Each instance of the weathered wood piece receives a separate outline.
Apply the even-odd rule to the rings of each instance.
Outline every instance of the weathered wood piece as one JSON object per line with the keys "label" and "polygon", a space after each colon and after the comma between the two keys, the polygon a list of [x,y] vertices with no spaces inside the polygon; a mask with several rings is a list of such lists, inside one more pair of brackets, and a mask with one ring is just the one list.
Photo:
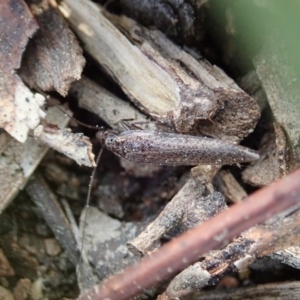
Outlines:
{"label": "weathered wood piece", "polygon": [[[0,187],[1,191],[0,198],[0,215],[3,211],[15,197],[19,191],[23,189],[32,174],[48,150],[48,147],[35,140],[33,137],[29,137],[24,144],[20,143],[12,138],[4,132],[0,132],[0,137],[0,182]],[[50,123],[59,125],[61,127],[65,127],[69,121],[57,108],[50,108],[46,117],[46,120]]]}
{"label": "weathered wood piece", "polygon": [[193,300],[238,300],[242,299],[247,300],[264,300],[287,299],[298,299],[300,296],[300,283],[297,281],[293,282],[272,283],[268,284],[260,285],[253,287],[247,287],[222,291],[215,290],[215,291],[204,292],[198,293],[191,298]]}
{"label": "weathered wood piece", "polygon": [[55,236],[64,249],[66,250],[72,263],[76,266],[78,262],[79,257],[75,238],[71,229],[71,227],[59,203],[55,196],[40,175],[35,175],[40,177],[33,178],[26,187],[26,190],[29,194],[32,200],[38,208],[43,217],[48,225],[52,230]]}
{"label": "weathered wood piece", "polygon": [[92,151],[92,145],[89,139],[81,133],[72,133],[70,128],[61,130],[58,126],[51,124],[38,125],[40,126],[35,128],[34,133],[34,137],[46,145],[54,149],[75,160],[79,165],[83,165],[91,167],[95,167],[94,155]]}
{"label": "weathered wood piece", "polygon": [[221,194],[217,192],[210,192],[208,186],[211,181],[203,176],[191,177],[181,189],[166,206],[157,218],[147,226],[147,228],[134,239],[127,243],[127,247],[137,256],[144,256],[155,248],[161,237],[172,229],[177,227],[184,231],[195,226],[210,218],[227,207]]}
{"label": "weathered wood piece", "polygon": [[186,133],[191,132],[196,132],[217,138],[223,138],[235,142],[239,141],[249,134],[254,127],[260,115],[258,107],[254,100],[238,87],[235,82],[216,66],[214,66],[204,59],[198,60],[166,38],[164,34],[156,30],[148,30],[129,19],[125,17],[121,17],[105,14],[122,32],[125,32],[131,42],[138,46],[144,54],[163,69],[168,71],[168,74],[178,83],[178,88],[180,92],[180,103],[168,115],[167,122],[172,123],[177,131]]}
{"label": "weathered wood piece", "polygon": [[278,260],[282,263],[289,265],[295,268],[300,269],[300,247],[298,246],[294,246],[281,250],[280,250],[274,253],[270,254],[270,257],[274,259]]}
{"label": "weathered wood piece", "polygon": [[246,191],[243,188],[229,170],[220,170],[214,179],[214,183],[217,187],[217,188],[224,196],[226,198],[232,202],[234,203],[242,201],[247,195]]}
{"label": "weathered wood piece", "polygon": [[[222,250],[217,251],[207,254],[204,260],[195,264],[191,271],[196,269],[199,274],[206,275],[205,271],[209,271],[210,275],[209,280],[215,280],[221,277],[225,272],[232,271],[241,271],[245,269],[259,257],[269,255],[275,252],[292,246],[299,245],[300,241],[299,237],[299,227],[300,213],[299,204],[292,208],[269,220],[265,224],[259,225],[248,230]],[[182,297],[188,297],[200,290],[206,285],[207,281],[195,282],[187,280],[191,273],[188,271],[183,271],[172,280],[165,293],[170,299],[174,299]]]}
{"label": "weathered wood piece", "polygon": [[[113,129],[120,131],[124,131],[125,129],[121,122],[124,120],[129,120],[147,122],[148,128],[151,123],[151,128],[155,129],[157,127],[147,119],[147,117],[134,107],[127,102],[124,101],[108,91],[104,88],[84,76],[82,79],[78,81],[73,83],[70,90],[70,94],[74,96],[78,101],[79,106],[91,112],[96,114],[104,121]],[[139,125],[143,127],[143,124]]]}
{"label": "weathered wood piece", "polygon": [[[290,214],[296,207],[299,208],[299,194],[300,190],[299,181],[300,170],[297,170],[272,185],[254,193],[245,200],[220,213],[211,219],[192,229],[166,244],[150,255],[142,259],[138,264],[127,269],[122,273],[116,275],[106,280],[102,285],[98,285],[79,297],[80,300],[95,299],[107,299],[124,300],[129,299],[139,294],[142,290],[151,286],[171,276],[199,259],[199,256],[203,255],[212,249],[216,249],[232,238],[237,234],[246,230],[263,220],[266,220],[277,213],[284,211],[283,215]],[[233,247],[233,253],[244,253],[243,248]],[[214,263],[211,267],[215,268],[219,265]],[[228,253],[224,253],[226,258]],[[269,243],[265,246],[270,246]]]}
{"label": "weathered wood piece", "polygon": [[74,34],[69,28],[66,22],[57,11],[50,6],[49,2],[45,1],[38,4],[36,1],[28,1],[32,12],[36,19],[39,25],[39,29],[37,33],[29,43],[24,54],[20,71],[21,78],[33,89],[45,91],[57,91],[62,95],[66,95],[70,85],[73,81],[80,79],[83,68],[85,64],[85,60],[82,54],[82,50],[77,41]]}
{"label": "weathered wood piece", "polygon": [[[103,16],[100,9],[90,2],[81,0],[75,1],[66,0],[61,2],[59,7],[71,24],[73,28],[83,42],[85,49],[107,72],[120,86],[132,101],[140,108],[159,121],[172,125],[178,132],[187,133],[196,132],[236,142],[245,137],[254,127],[260,115],[258,105],[234,83],[223,71],[204,60],[198,61],[170,41],[159,31],[150,31],[138,25],[130,19],[106,14],[115,26]],[[79,25],[85,22],[85,26]],[[125,33],[126,37],[120,31]]]}
{"label": "weathered wood piece", "polygon": [[258,186],[260,187],[269,184],[274,181],[288,174],[293,167],[291,163],[290,154],[288,147],[286,135],[282,127],[278,123],[274,123],[272,128],[267,132],[265,134],[262,139],[259,151],[260,157],[257,161],[252,163],[247,169],[242,172],[243,181],[254,186]]}

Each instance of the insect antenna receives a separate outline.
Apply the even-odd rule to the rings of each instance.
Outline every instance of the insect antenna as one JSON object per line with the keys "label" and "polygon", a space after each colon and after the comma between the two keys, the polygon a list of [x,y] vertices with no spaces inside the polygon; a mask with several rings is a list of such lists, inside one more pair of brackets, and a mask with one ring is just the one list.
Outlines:
{"label": "insect antenna", "polygon": [[[96,165],[93,169],[92,174],[91,174],[89,183],[85,206],[84,210],[85,212],[83,216],[82,229],[82,234],[78,248],[80,248],[79,260],[77,266],[80,267],[83,261],[84,256],[83,252],[84,250],[85,230],[85,229],[87,222],[89,211],[90,204],[91,200],[92,184],[95,176],[98,165],[103,153],[104,148],[102,147],[96,158]],[[59,106],[56,106],[59,110],[63,112],[66,116],[73,120],[77,123],[82,126],[90,129],[94,129],[99,131],[104,128],[102,127],[96,126],[92,126],[78,120],[72,116],[70,115],[63,109]]]}
{"label": "insect antenna", "polygon": [[63,113],[68,117],[73,120],[80,125],[87,128],[97,130],[103,129],[102,125],[101,127],[97,126],[92,126],[78,120],[72,116],[70,115],[63,109],[59,106],[57,105],[56,107]]}
{"label": "insect antenna", "polygon": [[85,210],[85,212],[82,224],[82,233],[80,249],[80,255],[78,265],[79,267],[82,262],[83,254],[84,247],[85,233],[86,222],[87,224],[88,212],[89,210],[91,197],[92,185],[96,172],[99,162],[103,152],[104,148],[102,147],[96,159],[96,165],[93,169],[90,179],[86,201],[84,212]]}

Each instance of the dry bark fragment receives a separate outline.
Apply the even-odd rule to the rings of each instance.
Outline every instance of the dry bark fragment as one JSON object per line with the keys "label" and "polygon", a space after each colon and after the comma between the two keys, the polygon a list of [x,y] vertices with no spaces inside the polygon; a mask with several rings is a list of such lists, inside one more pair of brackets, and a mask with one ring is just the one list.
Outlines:
{"label": "dry bark fragment", "polygon": [[[0,135],[0,146],[1,150],[0,163],[0,187],[1,191],[0,198],[0,214],[6,208],[16,195],[25,185],[32,174],[46,153],[48,148],[43,145],[30,136],[24,144],[18,142],[3,131]],[[45,119],[50,123],[55,123],[62,127],[65,127],[68,121],[62,113],[56,108],[50,108]]]}
{"label": "dry bark fragment", "polygon": [[180,299],[187,294],[192,294],[196,290],[198,290],[205,286],[211,278],[211,274],[207,271],[202,268],[199,264],[194,264],[187,268],[174,278],[171,283],[168,287],[166,291],[167,299]]}
{"label": "dry bark fragment", "polygon": [[272,283],[268,284],[260,285],[253,287],[245,287],[231,290],[221,291],[216,290],[207,292],[198,293],[191,298],[193,300],[238,300],[242,299],[247,300],[263,300],[286,299],[298,299],[300,296],[300,285],[298,281],[293,282]]}
{"label": "dry bark fragment", "polygon": [[[161,71],[159,67],[153,64],[143,55],[141,51],[127,40],[101,13],[99,7],[92,2],[79,0],[75,1],[67,1],[60,2],[59,8],[71,24],[74,30],[83,42],[85,50],[92,55],[119,84],[122,89],[133,99],[139,98],[148,100],[154,113],[165,113],[170,110],[174,103],[178,101],[179,96],[175,83],[165,71]],[[155,99],[160,99],[160,105],[154,100]],[[137,80],[142,77],[144,80]],[[84,26],[79,24],[85,24]]]}
{"label": "dry bark fragment", "polygon": [[[209,272],[211,282],[214,282],[224,274],[229,271],[242,271],[255,261],[257,257],[265,256],[282,249],[299,244],[300,240],[298,237],[299,233],[299,222],[300,214],[299,205],[296,206],[267,221],[265,224],[259,225],[241,234],[241,236],[235,240],[225,248],[207,255],[203,261],[199,262],[194,265],[201,274],[205,271]],[[166,295],[171,299],[179,298],[184,299],[189,297],[196,292],[201,290],[205,286],[207,282],[198,282],[198,284],[189,279],[191,273],[183,271],[171,281],[166,291]]]}
{"label": "dry bark fragment", "polygon": [[[60,10],[64,12],[73,27],[84,43],[86,51],[90,53],[119,84],[132,101],[142,109],[158,120],[173,124],[177,131],[186,133],[196,131],[215,137],[222,138],[235,142],[249,134],[255,125],[259,116],[259,109],[256,103],[248,96],[229,78],[219,69],[205,61],[199,62],[168,40],[164,35],[157,31],[151,32],[125,17],[119,17],[106,14],[115,25],[127,34],[128,39],[102,15],[99,9],[89,2],[84,2],[79,1],[63,1],[60,6]],[[84,33],[78,26],[78,20],[88,20]]]}
{"label": "dry bark fragment", "polygon": [[205,179],[202,177],[192,177],[187,182],[168,204],[156,219],[151,223],[147,227],[144,231],[133,240],[127,243],[127,247],[137,256],[144,256],[156,246],[161,237],[175,227],[179,227],[183,231],[193,227],[197,224],[201,223],[226,208],[223,196],[217,192],[209,193],[207,188]]}
{"label": "dry bark fragment", "polygon": [[119,4],[126,15],[136,20],[140,23],[148,27],[154,27],[165,33],[168,36],[173,38],[183,44],[189,44],[189,42],[195,43],[200,43],[203,39],[205,33],[203,12],[202,14],[201,10],[204,4],[208,2],[207,0],[201,1],[196,1],[196,3],[184,1],[167,1],[169,2],[153,0],[155,1],[135,1],[121,0]]}
{"label": "dry bark fragment", "polygon": [[[102,281],[114,274],[122,271],[126,267],[135,263],[136,263],[137,259],[125,246],[126,240],[130,239],[137,234],[143,226],[141,224],[128,222],[129,223],[123,223],[104,214],[96,208],[89,207],[88,210],[84,210],[81,216],[81,222],[80,226],[84,231],[84,235],[80,236],[85,239],[81,241],[84,243],[83,248],[84,254],[88,260],[95,268],[96,273],[98,276],[98,280]],[[145,290],[143,294],[148,296],[145,298],[153,297],[154,295],[152,290]],[[85,289],[93,287],[94,282],[89,282]],[[82,225],[86,212],[87,213],[86,226]],[[102,227],[102,231],[98,229]],[[139,299],[144,299],[143,297]]]}
{"label": "dry bark fragment", "polygon": [[136,266],[129,268],[122,273],[115,276],[109,279],[100,286],[96,286],[92,289],[79,297],[80,300],[90,299],[111,299],[122,300],[129,299],[140,293],[143,288],[147,288],[164,279],[171,276],[198,259],[200,255],[202,255],[213,248],[217,248],[237,234],[277,213],[284,211],[299,204],[299,200],[300,187],[299,182],[300,170],[297,170],[283,179],[253,194],[246,200],[234,205],[211,219],[185,233],[179,237],[166,244],[160,249],[148,256],[142,259]]}
{"label": "dry bark fragment", "polygon": [[294,246],[281,250],[280,250],[274,253],[270,254],[270,257],[273,259],[279,260],[280,262],[291,266],[295,268],[300,269],[300,247],[298,246]]}
{"label": "dry bark fragment", "polygon": [[[147,120],[147,117],[141,113],[135,108],[133,106],[114,95],[105,89],[89,79],[84,77],[77,82],[73,83],[70,90],[70,94],[74,96],[78,99],[79,106],[87,110],[96,114],[104,121],[113,129],[121,131],[124,131],[125,129],[121,121],[125,120],[142,121],[150,124],[151,122]],[[152,124],[153,128],[156,127]]]}
{"label": "dry bark fragment", "polygon": [[73,33],[68,27],[63,18],[49,4],[47,0],[35,5],[36,1],[29,1],[30,8],[36,18],[39,25],[39,29],[37,33],[30,42],[24,54],[20,71],[21,76],[26,83],[33,89],[45,91],[51,91],[55,90],[64,96],[67,94],[70,84],[74,81],[80,79],[83,68],[85,64],[85,60],[82,55],[82,51]]}
{"label": "dry bark fragment", "polygon": [[0,87],[0,126],[6,130],[11,135],[20,142],[25,142],[29,129],[35,128],[38,124],[41,118],[45,116],[44,112],[40,108],[44,103],[44,97],[38,94],[31,93],[14,72],[19,68],[22,54],[29,38],[34,34],[38,26],[25,3],[21,0],[17,1],[2,1],[0,5]]}
{"label": "dry bark fragment", "polygon": [[243,171],[242,175],[243,181],[252,185],[261,187],[270,183],[286,175],[292,167],[290,162],[286,137],[285,133],[283,129],[278,123],[273,124],[273,129],[266,132],[261,142],[261,146],[259,150],[260,159],[250,165],[247,169]]}
{"label": "dry bark fragment", "polygon": [[88,138],[81,134],[73,134],[70,129],[66,129],[60,130],[56,125],[49,124],[39,125],[34,131],[35,138],[39,140],[48,146],[60,152],[73,159],[80,165],[85,165],[91,167],[95,167],[96,165],[92,151],[92,146]]}
{"label": "dry bark fragment", "polygon": [[41,174],[40,176],[35,178],[29,183],[26,188],[27,191],[43,216],[48,225],[52,230],[55,236],[65,250],[68,252],[71,261],[76,267],[78,260],[78,255],[76,243],[74,236],[71,230],[70,225],[67,220],[64,213],[61,208],[55,196],[48,187],[45,181],[41,178]]}
{"label": "dry bark fragment", "polygon": [[231,202],[235,203],[243,200],[247,195],[246,191],[243,188],[235,178],[229,170],[221,170],[216,176],[214,179],[214,182],[217,186],[219,191],[220,190],[221,191],[225,198],[229,199]]}
{"label": "dry bark fragment", "polygon": [[[125,32],[130,41],[140,48],[144,55],[168,73],[176,82],[180,82],[177,87],[180,92],[180,102],[168,114],[166,121],[173,124],[177,131],[186,133],[194,131],[214,137],[228,139],[234,143],[248,135],[250,130],[253,129],[260,115],[257,104],[247,95],[221,70],[204,59],[199,61],[167,39],[162,33],[156,30],[149,31],[128,18],[123,17],[119,17],[106,13],[110,20],[123,32]],[[235,118],[231,117],[233,111],[236,111]]]}

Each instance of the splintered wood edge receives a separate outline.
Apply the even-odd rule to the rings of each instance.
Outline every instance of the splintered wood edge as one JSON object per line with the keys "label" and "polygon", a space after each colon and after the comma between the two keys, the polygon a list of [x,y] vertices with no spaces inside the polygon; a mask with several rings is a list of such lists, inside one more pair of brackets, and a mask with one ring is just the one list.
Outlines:
{"label": "splintered wood edge", "polygon": [[39,125],[34,131],[34,136],[40,141],[52,148],[74,160],[80,165],[84,165],[90,167],[97,167],[94,159],[94,155],[92,151],[92,145],[89,138],[80,133],[72,133],[70,129],[60,129],[49,124]]}
{"label": "splintered wood edge", "polygon": [[139,48],[135,46],[108,20],[103,16],[99,7],[90,1],[74,0],[66,0],[61,2],[58,8],[69,22],[76,33],[83,43],[85,49],[118,83],[131,100],[139,102],[152,113],[163,116],[175,108],[179,101],[179,90],[177,84],[166,71],[161,68],[144,55]]}

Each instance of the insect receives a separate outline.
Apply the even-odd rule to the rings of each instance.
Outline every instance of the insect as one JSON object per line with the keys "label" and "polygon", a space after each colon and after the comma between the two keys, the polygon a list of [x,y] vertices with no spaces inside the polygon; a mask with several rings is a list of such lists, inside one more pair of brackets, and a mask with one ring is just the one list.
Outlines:
{"label": "insect", "polygon": [[105,148],[111,151],[118,156],[133,162],[142,163],[148,163],[160,165],[171,165],[175,166],[184,165],[188,166],[192,165],[205,164],[221,165],[253,161],[259,159],[259,154],[248,148],[237,145],[221,140],[204,137],[200,137],[173,133],[145,130],[128,130],[118,134],[107,131],[99,131],[96,135],[98,139]]}
{"label": "insect", "polygon": [[[130,130],[126,121],[122,123],[127,130],[119,134],[112,131],[98,131],[96,137],[105,148],[118,156],[137,163],[146,163],[169,166],[191,166],[201,164],[221,165],[255,161],[259,158],[259,154],[248,148],[230,143],[223,140],[204,137],[195,136],[151,130]],[[75,119],[77,123],[89,128],[99,130],[99,127],[90,126]],[[101,158],[98,156],[97,161]]]}

